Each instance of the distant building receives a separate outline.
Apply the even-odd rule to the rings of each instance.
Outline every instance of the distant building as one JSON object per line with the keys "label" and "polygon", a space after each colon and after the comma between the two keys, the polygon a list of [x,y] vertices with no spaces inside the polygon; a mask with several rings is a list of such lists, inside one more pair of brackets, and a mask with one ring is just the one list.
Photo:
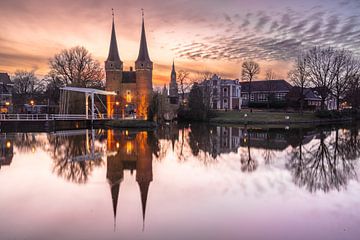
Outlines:
{"label": "distant building", "polygon": [[[250,101],[251,103],[266,104],[273,99],[273,101],[282,102],[286,102],[286,96],[292,88],[291,84],[284,80],[255,80],[251,82],[251,90]],[[249,102],[250,82],[241,82],[241,96],[243,100],[242,102],[243,106],[248,106]]]}
{"label": "distant building", "polygon": [[[304,96],[304,109],[315,110],[319,110],[321,107],[321,98],[316,89],[317,88],[304,88],[303,92]],[[297,108],[300,107],[301,95],[301,91],[300,87],[294,86],[290,91],[286,97],[289,104],[289,106]],[[335,110],[337,106],[337,99],[330,94],[329,95],[325,101],[325,106],[327,110]]]}
{"label": "distant building", "polygon": [[240,83],[238,79],[233,80],[227,79],[223,79],[216,75],[213,75],[211,78],[200,83],[199,86],[203,89],[204,93],[208,95],[210,99],[210,105],[212,109],[225,110],[240,110],[242,103],[241,95],[242,89]]}
{"label": "distant building", "polygon": [[6,73],[0,73],[0,112],[3,113],[10,113],[13,111],[12,94],[13,85],[8,74]]}
{"label": "distant building", "polygon": [[171,74],[171,78],[169,88],[169,94],[170,104],[178,104],[179,102],[178,83],[177,85],[176,76],[175,66],[174,62],[173,62]]}

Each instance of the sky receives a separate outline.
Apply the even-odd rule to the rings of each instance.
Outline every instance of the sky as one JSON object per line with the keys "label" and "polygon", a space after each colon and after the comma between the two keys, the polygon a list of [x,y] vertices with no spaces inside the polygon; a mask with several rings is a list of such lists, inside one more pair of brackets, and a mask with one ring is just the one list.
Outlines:
{"label": "sky", "polygon": [[258,79],[264,78],[266,70],[272,69],[279,78],[286,78],[295,57],[298,52],[316,45],[343,48],[353,51],[356,55],[360,55],[360,1],[356,0],[206,0],[149,0],[145,1],[131,0],[64,0],[60,1],[46,0],[1,0],[0,5],[0,71],[12,74],[17,70],[35,70],[39,76],[47,75],[49,58],[64,49],[80,45],[85,47],[103,65],[108,53],[111,29],[111,8],[114,8],[117,38],[120,56],[126,71],[134,65],[139,49],[141,18],[141,8],[145,9],[145,24],[150,57],[154,63],[153,83],[160,86],[170,81],[171,64],[174,58],[177,70],[181,69],[192,72],[192,78],[200,77],[202,71],[219,74],[223,78],[240,78],[241,64],[245,59],[252,59],[260,63],[261,71]]}

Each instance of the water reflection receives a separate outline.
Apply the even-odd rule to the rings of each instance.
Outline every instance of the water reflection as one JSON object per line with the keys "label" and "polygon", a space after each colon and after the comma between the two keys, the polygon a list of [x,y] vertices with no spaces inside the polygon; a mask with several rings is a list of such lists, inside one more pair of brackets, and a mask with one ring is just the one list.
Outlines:
{"label": "water reflection", "polygon": [[78,131],[73,131],[61,132],[48,135],[48,147],[47,151],[50,153],[54,163],[53,166],[53,172],[69,181],[81,184],[86,183],[94,168],[103,166],[104,163],[102,159],[103,150],[100,146],[96,145],[95,130],[80,130]]}
{"label": "water reflection", "polygon": [[[301,141],[299,147],[293,150],[293,155],[287,166],[292,173],[294,178],[294,182],[301,187],[304,186],[311,192],[319,190],[326,192],[335,189],[339,191],[347,186],[349,180],[357,178],[354,166],[355,162],[359,156],[357,153],[359,146],[350,143],[357,142],[357,134],[350,134],[351,138],[347,138],[349,130],[344,130],[340,133],[339,128],[334,131],[328,131],[324,130],[318,132],[316,142],[315,140],[312,144],[304,145]],[[347,154],[349,152],[353,153],[351,157]]]}
{"label": "water reflection", "polygon": [[11,163],[14,155],[13,150],[14,137],[10,134],[0,134],[0,171],[2,166],[10,166]]}
{"label": "water reflection", "polygon": [[[1,164],[0,174],[14,169],[19,158],[13,157],[18,155],[23,156],[47,156],[49,160],[49,174],[66,186],[80,186],[76,191],[92,184],[95,177],[97,183],[105,192],[100,197],[108,208],[106,212],[107,226],[116,227],[116,220],[124,221],[126,213],[122,212],[120,201],[125,201],[129,194],[134,195],[134,191],[129,192],[129,185],[135,184],[135,205],[139,207],[137,211],[143,223],[147,220],[157,218],[153,215],[172,214],[162,212],[153,200],[159,201],[159,192],[166,199],[162,204],[176,200],[186,202],[190,210],[201,207],[190,200],[196,199],[197,193],[209,188],[211,193],[199,201],[205,204],[218,189],[225,189],[220,198],[230,204],[234,196],[229,192],[241,192],[237,200],[254,202],[257,198],[262,201],[261,194],[266,194],[266,188],[275,188],[280,185],[290,188],[300,198],[305,194],[316,197],[316,193],[341,193],[345,193],[351,182],[357,183],[358,163],[360,156],[360,137],[358,128],[291,129],[287,130],[242,128],[242,127],[196,125],[186,126],[174,125],[165,125],[153,132],[126,130],[87,130],[65,131],[46,134],[18,133],[10,134],[0,133]],[[252,188],[251,181],[255,182],[256,198],[252,199],[247,191]],[[194,183],[196,187],[190,193],[182,190]],[[282,192],[276,190],[276,200],[281,201]],[[183,198],[167,193],[185,192]],[[172,182],[165,186],[158,187],[168,181]],[[197,176],[187,176],[186,173],[191,173]],[[271,194],[265,197],[274,198]],[[215,206],[210,204],[209,210]],[[123,216],[119,219],[119,211]],[[135,223],[140,227],[140,222]]]}
{"label": "water reflection", "polygon": [[106,175],[109,185],[110,185],[114,217],[114,223],[116,219],[117,206],[119,195],[119,189],[124,176],[124,171],[127,170],[132,173],[136,169],[136,180],[139,186],[142,208],[143,223],[145,221],[146,203],[150,184],[153,180],[152,163],[152,157],[153,153],[157,154],[158,148],[157,140],[152,132],[121,131],[107,130],[107,150],[108,154],[107,159],[107,168]]}

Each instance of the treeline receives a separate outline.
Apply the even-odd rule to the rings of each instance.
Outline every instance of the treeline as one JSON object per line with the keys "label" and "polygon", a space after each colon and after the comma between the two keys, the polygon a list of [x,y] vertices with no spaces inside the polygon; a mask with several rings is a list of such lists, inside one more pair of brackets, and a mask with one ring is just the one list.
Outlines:
{"label": "treeline", "polygon": [[336,98],[337,102],[337,110],[340,110],[340,104],[345,101],[351,105],[354,108],[358,109],[360,105],[360,59],[350,51],[344,50],[340,50],[330,47],[327,48],[315,47],[298,55],[293,68],[289,73],[289,78],[293,84],[300,89],[301,112],[303,110],[304,104],[304,94],[306,88],[315,88],[321,100],[321,109],[325,111],[325,101],[330,97]]}
{"label": "treeline", "polygon": [[78,46],[73,48],[63,50],[59,53],[54,55],[48,62],[50,70],[44,78],[40,79],[37,77],[35,71],[31,71],[17,70],[12,78],[13,85],[13,102],[15,109],[24,105],[32,100],[37,104],[45,104],[58,105],[60,97],[60,88],[67,86],[100,88],[101,90],[104,86],[104,72],[99,62],[93,58],[91,54],[83,47]]}

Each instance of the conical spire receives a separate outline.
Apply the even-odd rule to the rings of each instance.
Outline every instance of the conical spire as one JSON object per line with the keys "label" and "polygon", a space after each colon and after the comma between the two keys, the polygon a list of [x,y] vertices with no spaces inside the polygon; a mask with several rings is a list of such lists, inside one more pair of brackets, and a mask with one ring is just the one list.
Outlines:
{"label": "conical spire", "polygon": [[112,29],[110,45],[109,52],[108,56],[107,61],[111,61],[116,62],[116,61],[121,62],[118,51],[118,47],[117,44],[115,28],[114,19],[114,12],[112,12]]}
{"label": "conical spire", "polygon": [[174,62],[174,61],[173,59],[172,70],[171,74],[174,75],[175,74],[176,75],[175,67]]}
{"label": "conical spire", "polygon": [[144,13],[142,8],[142,26],[141,35],[140,46],[139,53],[138,57],[136,61],[147,61],[151,62],[148,52],[146,37],[145,31],[144,20]]}
{"label": "conical spire", "polygon": [[151,181],[146,181],[142,182],[139,182],[140,193],[141,195],[142,210],[143,224],[143,229],[144,227],[146,211],[146,206],[148,193],[150,182]]}
{"label": "conical spire", "polygon": [[116,224],[116,219],[117,209],[118,199],[120,184],[120,182],[119,181],[114,184],[111,184],[111,190],[112,202],[113,208],[114,224],[114,230],[115,232]]}

